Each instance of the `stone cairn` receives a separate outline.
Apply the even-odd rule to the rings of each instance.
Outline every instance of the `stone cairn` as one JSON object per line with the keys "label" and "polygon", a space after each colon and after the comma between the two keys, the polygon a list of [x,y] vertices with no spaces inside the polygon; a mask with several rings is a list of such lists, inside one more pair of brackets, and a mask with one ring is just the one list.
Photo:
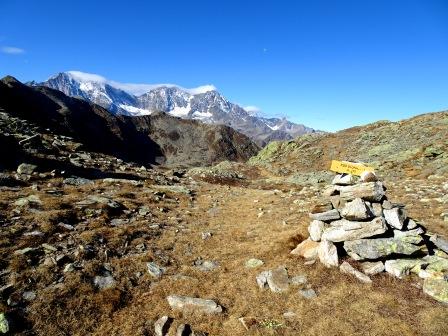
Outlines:
{"label": "stone cairn", "polygon": [[[322,198],[313,208],[310,214],[309,238],[300,243],[291,253],[312,260],[318,260],[327,267],[339,267],[342,272],[351,274],[363,282],[372,283],[371,276],[385,271],[396,277],[401,278],[413,273],[424,279],[423,291],[440,302],[448,303],[448,240],[428,232],[414,220],[407,216],[403,205],[391,203],[386,197],[386,189],[373,172],[364,172],[360,178],[344,174],[336,175],[331,184],[322,193]],[[346,261],[340,263],[339,258],[346,255],[359,262],[359,270]]]}

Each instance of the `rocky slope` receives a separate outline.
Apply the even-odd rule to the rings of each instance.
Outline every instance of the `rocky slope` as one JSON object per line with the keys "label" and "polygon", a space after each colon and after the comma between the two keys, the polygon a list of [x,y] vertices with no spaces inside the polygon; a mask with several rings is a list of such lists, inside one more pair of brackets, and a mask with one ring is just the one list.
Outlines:
{"label": "rocky slope", "polygon": [[272,142],[250,160],[251,164],[267,168],[277,176],[289,176],[291,181],[295,179],[300,180],[307,173],[312,182],[324,178],[332,160],[342,160],[356,162],[363,162],[375,168],[378,173],[390,177],[427,177],[433,175],[448,176],[448,112],[426,114],[398,122],[381,121],[364,126],[351,128],[332,134],[315,134],[302,136],[292,141],[280,142]]}
{"label": "rocky slope", "polygon": [[207,125],[193,120],[183,120],[161,113],[146,116],[130,117],[110,114],[107,110],[99,106],[79,99],[68,97],[62,92],[45,87],[31,87],[24,85],[11,77],[5,77],[0,83],[0,108],[12,115],[23,119],[32,121],[38,125],[51,128],[55,132],[72,137],[85,145],[87,149],[111,154],[126,160],[130,160],[144,164],[159,164],[188,166],[200,164],[208,164],[225,160],[245,160],[256,153],[260,149],[245,136],[226,126]]}
{"label": "rocky slope", "polygon": [[303,125],[293,123],[283,118],[265,118],[253,115],[238,105],[230,102],[212,87],[205,87],[199,90],[189,90],[174,86],[161,85],[125,84],[110,81],[100,76],[73,71],[57,74],[46,81],[38,84],[33,82],[29,84],[45,86],[61,91],[72,97],[79,97],[99,105],[105,108],[114,114],[121,115],[135,116],[148,115],[154,112],[164,112],[176,117],[199,120],[209,124],[227,125],[245,134],[262,146],[272,140],[279,140],[292,139],[299,135],[316,132],[314,130]]}

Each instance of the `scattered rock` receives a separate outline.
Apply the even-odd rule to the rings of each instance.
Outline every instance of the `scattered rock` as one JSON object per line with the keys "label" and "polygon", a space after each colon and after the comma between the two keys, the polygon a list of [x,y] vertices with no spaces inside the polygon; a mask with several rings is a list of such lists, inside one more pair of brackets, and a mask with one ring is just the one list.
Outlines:
{"label": "scattered rock", "polygon": [[368,276],[363,273],[362,273],[357,270],[347,262],[344,261],[339,267],[341,272],[353,275],[354,276],[359,280],[362,282],[367,283],[372,283],[372,281]]}
{"label": "scattered rock", "polygon": [[10,329],[8,320],[5,315],[5,313],[0,313],[0,333],[1,333],[5,334],[9,332],[9,328]]}
{"label": "scattered rock", "polygon": [[22,294],[22,298],[26,301],[33,301],[37,296],[35,292],[33,291],[26,291]]}
{"label": "scattered rock", "polygon": [[103,290],[115,287],[116,283],[115,279],[110,275],[106,275],[108,276],[95,276],[94,279],[94,284],[98,289]]}
{"label": "scattered rock", "polygon": [[223,308],[214,301],[212,300],[197,298],[174,295],[167,296],[168,303],[172,309],[181,310],[185,312],[190,311],[202,313],[207,314],[218,314],[223,312]]}
{"label": "scattered rock", "polygon": [[67,185],[77,186],[81,186],[90,184],[94,184],[95,183],[91,180],[85,178],[79,177],[70,177],[63,180],[63,183]]}
{"label": "scattered rock", "polygon": [[298,291],[298,293],[303,297],[307,299],[312,299],[317,297],[317,296],[316,292],[312,289],[303,289]]}
{"label": "scattered rock", "polygon": [[331,242],[326,240],[322,240],[319,245],[318,250],[319,261],[327,267],[337,267],[338,265],[338,258],[337,249],[335,245]]}
{"label": "scattered rock", "polygon": [[303,285],[307,283],[307,277],[304,275],[299,275],[292,277],[290,280],[290,284],[293,285]]}
{"label": "scattered rock", "polygon": [[32,164],[23,163],[18,166],[17,171],[18,174],[30,175],[36,170],[37,166]]}
{"label": "scattered rock", "polygon": [[256,268],[263,265],[264,263],[263,261],[259,259],[252,258],[248,260],[247,260],[245,264],[246,267],[249,268]]}
{"label": "scattered rock", "polygon": [[156,278],[160,278],[165,272],[165,269],[157,265],[156,263],[152,262],[148,262],[147,265],[147,269],[149,274],[154,277]]}
{"label": "scattered rock", "polygon": [[220,265],[215,261],[206,260],[204,261],[200,259],[194,262],[197,269],[204,272],[209,272],[214,270]]}
{"label": "scattered rock", "polygon": [[289,280],[286,268],[282,266],[273,270],[265,271],[261,272],[256,278],[258,286],[263,289],[268,287],[273,292],[282,292],[288,290],[289,286]]}
{"label": "scattered rock", "polygon": [[201,235],[202,240],[206,240],[212,237],[212,233],[210,232],[202,232]]}

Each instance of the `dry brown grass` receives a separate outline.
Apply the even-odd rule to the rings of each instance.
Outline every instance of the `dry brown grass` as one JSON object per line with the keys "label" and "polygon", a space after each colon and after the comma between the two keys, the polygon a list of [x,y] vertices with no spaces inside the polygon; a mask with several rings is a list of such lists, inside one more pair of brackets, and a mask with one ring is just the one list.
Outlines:
{"label": "dry brown grass", "polygon": [[[335,269],[327,269],[318,263],[307,267],[303,261],[288,254],[307,235],[308,209],[317,196],[311,193],[289,197],[290,193],[246,187],[199,183],[195,202],[191,203],[188,196],[168,193],[165,199],[156,202],[151,193],[143,193],[137,187],[103,188],[102,192],[115,192],[114,198],[131,210],[143,205],[150,206],[152,215],[122,226],[109,226],[114,214],[88,219],[85,228],[73,234],[77,244],[94,246],[98,254],[92,259],[84,260],[83,269],[63,275],[63,280],[58,284],[62,266],[30,266],[24,257],[6,257],[13,249],[34,245],[32,241],[23,239],[20,228],[9,234],[2,233],[2,240],[18,242],[15,246],[0,246],[0,252],[9,262],[9,267],[20,273],[18,291],[34,287],[39,297],[28,306],[28,319],[37,335],[152,335],[152,322],[164,314],[174,318],[174,325],[188,323],[196,330],[205,331],[214,335],[448,335],[448,311],[445,307],[426,296],[414,285],[420,280],[413,278],[398,280],[386,275],[375,276],[373,285],[362,284]],[[302,274],[307,276],[309,284],[318,294],[317,299],[307,300],[298,295],[298,288],[291,288],[288,292],[279,294],[258,289],[255,279],[258,272],[285,265],[291,276]],[[53,224],[68,213],[80,218],[84,215],[81,209],[61,209],[62,204],[71,204],[96,191],[90,187],[73,189],[60,199],[42,194],[45,211],[39,215],[23,212],[41,228],[46,220]],[[226,309],[223,315],[209,316],[172,311],[165,298],[171,294],[192,296],[214,299]],[[115,289],[99,291],[92,286],[92,279],[106,262],[111,265],[117,284]],[[425,218],[430,229],[446,235],[446,227],[440,226],[433,211],[439,212],[441,208],[421,205],[414,207],[412,215],[417,218]],[[198,257],[219,262],[219,269],[204,274],[192,265]],[[150,260],[168,268],[166,273],[159,281],[147,275],[146,264]],[[247,332],[238,320],[241,317],[252,317],[260,322]],[[247,269],[244,265],[248,258],[261,258],[266,264],[256,269]],[[212,231],[212,238],[202,241],[201,232]],[[289,310],[297,314],[294,318],[287,319],[282,315]],[[143,242],[147,250],[137,253],[135,247]],[[393,201],[405,200],[407,196],[398,192]],[[58,233],[48,229],[46,237],[56,237]],[[303,199],[305,205],[294,204],[295,199]],[[152,223],[161,224],[160,229],[149,228]],[[18,195],[5,195],[4,200],[13,199]],[[157,207],[170,208],[168,212],[160,212]],[[188,277],[181,279],[175,277],[180,274]],[[106,249],[110,252],[107,259],[104,253]]]}

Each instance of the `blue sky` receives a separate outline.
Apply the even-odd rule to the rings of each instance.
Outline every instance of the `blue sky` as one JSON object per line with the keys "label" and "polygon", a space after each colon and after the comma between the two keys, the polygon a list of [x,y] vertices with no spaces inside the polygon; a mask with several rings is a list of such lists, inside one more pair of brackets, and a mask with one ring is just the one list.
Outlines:
{"label": "blue sky", "polygon": [[0,77],[10,74],[23,81],[34,80],[41,81],[60,71],[75,70],[99,74],[115,81],[138,83],[175,83],[185,88],[213,83],[226,98],[243,106],[256,105],[268,116],[287,116],[292,120],[315,128],[332,131],[383,119],[397,120],[426,112],[448,109],[448,1],[439,0],[287,1],[238,0],[194,1],[66,1],[0,0]]}

